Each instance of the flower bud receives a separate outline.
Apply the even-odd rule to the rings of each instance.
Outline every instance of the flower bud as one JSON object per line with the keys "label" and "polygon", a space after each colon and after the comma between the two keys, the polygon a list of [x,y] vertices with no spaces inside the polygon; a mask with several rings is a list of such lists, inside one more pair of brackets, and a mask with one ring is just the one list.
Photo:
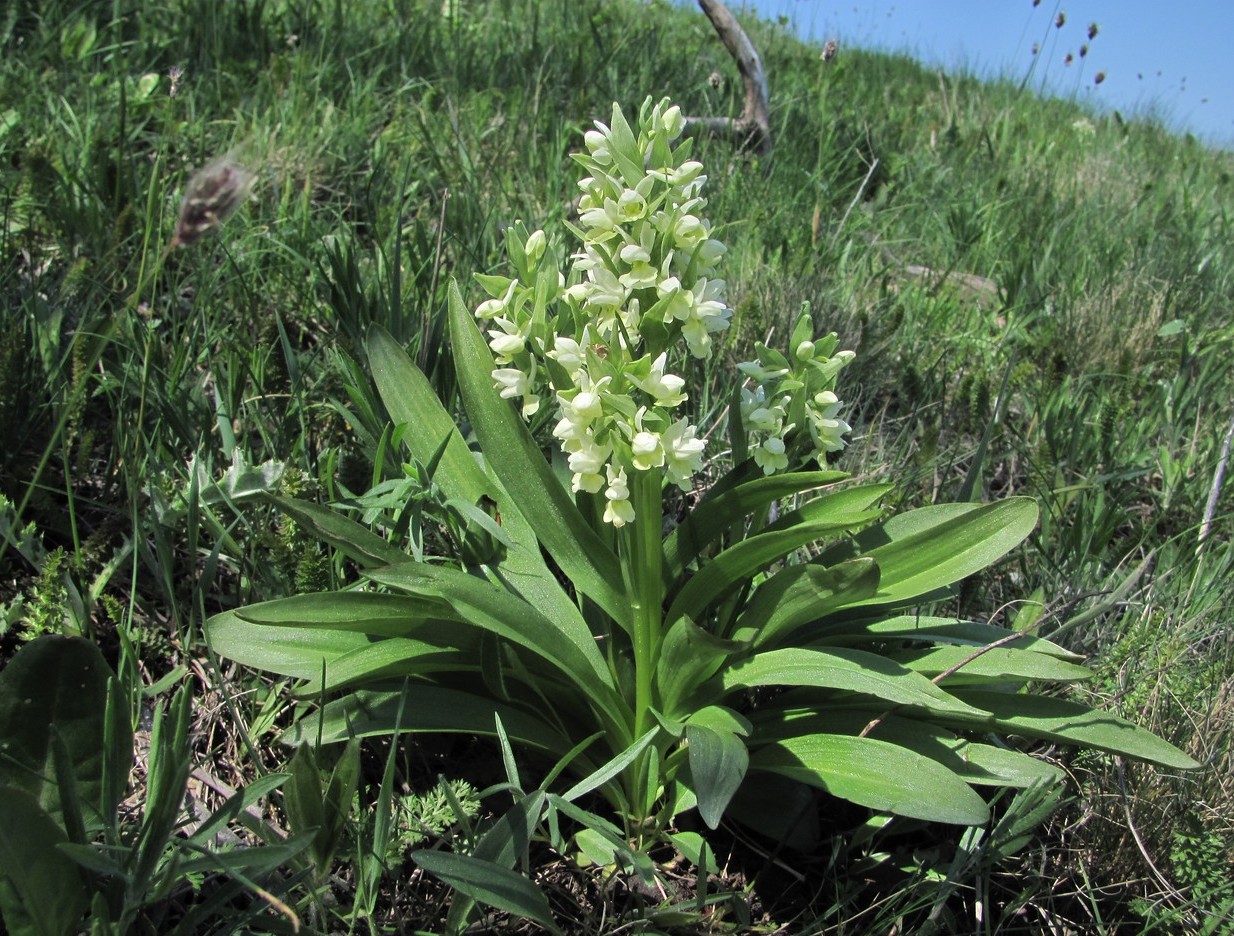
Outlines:
{"label": "flower bud", "polygon": [[798,360],[803,361],[813,360],[815,353],[815,343],[810,340],[800,342],[795,351],[795,355]]}
{"label": "flower bud", "polygon": [[679,106],[673,105],[662,115],[661,122],[663,128],[671,140],[676,139],[681,133],[684,128],[684,119]]}
{"label": "flower bud", "polygon": [[524,251],[530,264],[536,264],[543,255],[547,245],[547,241],[546,236],[543,230],[538,229],[528,237],[524,247]]}

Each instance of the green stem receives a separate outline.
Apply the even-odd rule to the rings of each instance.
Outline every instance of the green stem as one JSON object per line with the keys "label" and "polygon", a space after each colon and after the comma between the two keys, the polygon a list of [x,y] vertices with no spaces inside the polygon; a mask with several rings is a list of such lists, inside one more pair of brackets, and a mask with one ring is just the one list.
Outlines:
{"label": "green stem", "polygon": [[661,543],[662,509],[660,474],[653,471],[634,471],[630,480],[631,498],[636,513],[632,540],[630,576],[633,584],[634,612],[633,646],[635,669],[635,714],[634,736],[639,737],[651,727],[652,689],[662,636],[663,594],[662,576],[663,556]]}

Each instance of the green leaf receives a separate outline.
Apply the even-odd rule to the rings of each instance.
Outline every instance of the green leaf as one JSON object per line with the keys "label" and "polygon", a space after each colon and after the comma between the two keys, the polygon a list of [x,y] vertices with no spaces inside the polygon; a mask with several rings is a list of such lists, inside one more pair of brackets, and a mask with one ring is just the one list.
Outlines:
{"label": "green leaf", "polygon": [[546,896],[524,875],[497,864],[466,855],[425,850],[418,850],[411,853],[412,860],[423,869],[471,899],[538,923],[555,933],[561,932],[553,921]]}
{"label": "green leaf", "polygon": [[655,683],[659,689],[663,716],[674,720],[687,713],[681,709],[690,705],[692,693],[718,672],[725,662],[748,651],[748,644],[720,638],[700,628],[687,617],[677,619],[668,629],[662,641],[657,666]]}
{"label": "green leaf", "polygon": [[[886,618],[838,621],[810,631],[811,643],[844,644],[876,643],[883,644],[896,639],[973,647],[981,647],[1012,636],[1015,631],[985,623],[965,621],[955,618],[910,614]],[[1048,640],[1023,633],[1005,646],[1013,649],[1030,650],[1073,663],[1081,662],[1084,657]]]}
{"label": "green leaf", "polygon": [[832,565],[860,554],[875,559],[880,570],[879,592],[854,606],[904,603],[943,588],[991,565],[1022,542],[1035,526],[1039,513],[1034,499],[1017,497],[986,505],[954,504],[930,506],[902,514],[856,535],[853,542],[841,544],[827,551],[818,561],[820,565]]}
{"label": "green leaf", "polygon": [[[427,466],[441,452],[433,477],[434,483],[461,512],[470,514],[476,504],[488,499],[496,503],[503,519],[503,533],[511,542],[500,565],[503,577],[528,600],[558,620],[571,616],[582,620],[577,608],[569,599],[543,560],[535,535],[517,504],[496,480],[488,476],[458,430],[453,418],[443,407],[425,376],[388,332],[376,325],[371,327],[366,341],[369,359],[380,394],[393,420],[407,427],[403,439],[414,459]],[[387,560],[390,565],[408,557],[401,556]]]}
{"label": "green leaf", "polygon": [[[298,626],[359,632],[375,636],[399,637],[409,635],[421,622],[438,620],[444,615],[453,615],[449,603],[435,596],[418,594],[394,595],[366,592],[346,591],[306,594],[250,605],[234,612],[241,621],[264,625]],[[400,559],[407,562],[407,557],[401,555]]]}
{"label": "green leaf", "polygon": [[263,499],[294,520],[307,532],[338,550],[364,568],[393,563],[407,558],[407,554],[393,546],[364,526],[327,507],[304,500],[267,494],[262,495]]}
{"label": "green leaf", "polygon": [[[78,799],[90,809],[86,820],[95,825],[115,806],[103,803],[105,782],[103,745],[106,733],[107,687],[111,672],[96,644],[88,640],[48,635],[24,645],[0,673],[0,784],[23,789],[33,795],[47,814],[60,823],[64,822],[52,730],[62,739]],[[126,727],[112,724],[112,744],[131,751],[131,737]]]}
{"label": "green leaf", "polygon": [[775,501],[814,490],[847,478],[847,473],[834,471],[817,471],[780,474],[762,477],[737,485],[702,501],[664,541],[666,581],[672,582],[707,548],[736,524],[743,524],[748,516],[756,511],[765,510]]}
{"label": "green leaf", "polygon": [[[511,808],[499,817],[478,841],[469,858],[508,870],[513,868],[518,859],[526,854],[536,826],[540,820],[547,798],[543,791],[536,790],[516,801]],[[452,904],[447,919],[447,931],[460,932],[472,914],[475,896],[461,891]]]}
{"label": "green leaf", "polygon": [[980,825],[988,821],[989,813],[984,801],[961,778],[936,761],[894,744],[872,738],[820,734],[783,740],[759,750],[751,759],[751,768],[773,772],[823,789],[836,796],[873,809],[924,820],[966,825]]}
{"label": "green leaf", "polygon": [[878,517],[882,512],[870,505],[884,495],[889,486],[855,488],[821,497],[782,517],[763,532],[750,537],[730,547],[706,562],[679,590],[666,617],[671,623],[681,614],[700,621],[706,607],[757,572],[782,559],[789,553],[830,533],[852,530]]}
{"label": "green leaf", "polygon": [[744,779],[749,763],[749,754],[743,737],[736,731],[710,725],[703,720],[687,722],[685,733],[692,788],[697,797],[699,815],[710,829],[717,828],[730,801]]}
{"label": "green leaf", "polygon": [[1194,769],[1200,766],[1194,759],[1164,740],[1124,719],[1079,703],[1045,696],[1006,693],[956,687],[955,694],[990,714],[983,717],[948,717],[947,720],[966,726],[993,728],[1007,733],[1093,748],[1110,753],[1127,756],[1175,769]]}
{"label": "green leaf", "polygon": [[286,732],[282,740],[290,745],[316,740],[320,731],[322,743],[332,743],[352,738],[394,733],[396,726],[407,732],[451,732],[495,736],[494,713],[498,714],[510,738],[524,745],[554,753],[569,750],[570,742],[546,723],[516,707],[495,702],[491,698],[435,685],[411,683],[399,691],[357,691],[327,704],[321,711],[305,717]]}
{"label": "green leaf", "polygon": [[949,646],[930,649],[904,650],[888,654],[888,658],[931,679],[958,666],[958,670],[944,680],[943,685],[951,686],[971,682],[990,682],[1016,680],[1076,681],[1092,678],[1092,672],[1084,667],[1041,653],[1004,647],[992,648],[973,658],[977,650],[966,647]]}
{"label": "green leaf", "polygon": [[489,465],[535,531],[537,537],[580,594],[585,594],[628,631],[632,625],[632,613],[617,557],[586,522],[542,455],[518,413],[493,389],[491,373],[494,368],[492,356],[470,313],[464,306],[456,284],[450,284],[449,313],[456,368],[463,401]]}
{"label": "green leaf", "polygon": [[517,595],[476,577],[456,570],[410,561],[367,573],[375,581],[419,596],[439,598],[449,606],[461,623],[497,634],[528,649],[556,665],[567,678],[588,692],[589,697],[612,712],[620,707],[605,660],[597,648],[594,637],[582,622],[572,618],[562,621],[550,621],[539,610]]}
{"label": "green leaf", "polygon": [[798,629],[843,607],[873,595],[878,587],[880,573],[877,564],[870,558],[858,558],[829,568],[808,564],[792,566],[782,570],[760,585],[738,618],[733,635],[734,640],[749,640],[755,647],[769,649],[788,640]]}
{"label": "green leaf", "polygon": [[333,662],[349,653],[372,646],[372,641],[364,633],[304,627],[278,627],[244,621],[234,610],[209,617],[205,626],[207,643],[215,653],[245,665],[280,675],[316,682],[320,680],[324,662],[328,677]]}
{"label": "green leaf", "polygon": [[497,487],[489,480],[460,433],[452,416],[442,405],[428,379],[410,359],[400,344],[381,326],[373,324],[367,333],[366,348],[370,367],[381,398],[394,423],[407,426],[402,442],[407,445],[413,459],[427,466],[444,440],[448,440],[433,478],[434,482],[448,497],[473,505],[485,496],[497,500]]}
{"label": "green leaf", "polygon": [[575,800],[593,790],[598,789],[623,772],[651,743],[659,732],[659,727],[650,730],[619,754],[587,776],[561,795],[561,799],[568,801]]}
{"label": "green leaf", "polygon": [[[998,786],[1028,787],[1041,782],[1054,784],[1062,781],[1064,775],[1059,768],[1019,751],[969,741],[938,725],[909,717],[882,715],[868,732],[869,737],[894,744],[935,760],[970,784]],[[825,734],[858,736],[865,732],[873,720],[868,710],[836,710],[825,712],[806,710],[776,712],[772,710],[755,714],[757,738],[775,740],[812,734]]]}
{"label": "green leaf", "polygon": [[78,923],[87,906],[87,893],[78,865],[58,849],[58,845],[67,841],[65,833],[28,790],[12,786],[0,786],[0,886],[0,913],[11,934],[28,933],[40,936],[64,936],[76,932]]}
{"label": "green leaf", "polygon": [[933,712],[951,712],[979,716],[985,713],[963,702],[920,675],[875,654],[849,649],[786,648],[760,653],[726,670],[720,677],[725,691],[762,686],[805,686],[850,692],[873,697],[897,705],[915,706]]}

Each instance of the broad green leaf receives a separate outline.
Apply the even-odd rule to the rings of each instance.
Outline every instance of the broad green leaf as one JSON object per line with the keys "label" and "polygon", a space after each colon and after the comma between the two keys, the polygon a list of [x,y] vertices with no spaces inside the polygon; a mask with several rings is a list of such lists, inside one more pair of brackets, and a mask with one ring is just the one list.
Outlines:
{"label": "broad green leaf", "polygon": [[420,596],[440,598],[450,606],[459,620],[479,629],[489,631],[525,647],[558,667],[564,676],[589,693],[590,698],[613,712],[618,708],[617,697],[608,669],[591,633],[582,622],[572,618],[564,621],[550,621],[539,610],[517,595],[476,577],[456,570],[409,561],[367,573],[377,582]]}
{"label": "broad green leaf", "polygon": [[730,547],[709,560],[681,587],[666,617],[669,622],[684,614],[699,622],[705,608],[757,572],[782,559],[792,551],[832,533],[856,529],[881,515],[881,510],[870,506],[885,494],[887,486],[856,488],[821,497],[782,517],[763,532],[750,537]]}
{"label": "broad green leaf", "polygon": [[786,473],[762,477],[743,483],[703,500],[664,541],[666,582],[673,582],[707,548],[734,525],[744,524],[750,514],[767,508],[775,501],[814,490],[847,478],[847,473],[835,471]]}
{"label": "broad green leaf", "polygon": [[1056,698],[1019,693],[1015,694],[956,687],[955,694],[990,714],[978,718],[948,716],[947,720],[965,726],[988,728],[1011,734],[1092,748],[1114,754],[1123,755],[1177,769],[1194,769],[1200,766],[1194,759],[1164,740],[1120,717],[1078,703]]}
{"label": "broad green leaf", "polygon": [[464,306],[456,284],[450,284],[449,313],[457,376],[464,403],[490,467],[535,531],[536,536],[579,592],[586,595],[629,631],[632,615],[617,557],[587,523],[541,453],[522,420],[508,402],[499,397],[492,384],[493,358],[469,311]]}
{"label": "broad green leaf", "polygon": [[401,638],[387,638],[350,651],[341,655],[326,665],[324,684],[319,673],[315,681],[307,682],[294,693],[301,698],[315,698],[322,692],[334,692],[345,687],[408,676],[424,677],[439,673],[467,673],[475,669],[475,655],[479,642],[459,648],[446,648],[421,641]]}
{"label": "broad green leaf", "polygon": [[[981,647],[1012,636],[1015,632],[999,626],[953,618],[911,614],[886,618],[838,621],[810,630],[811,643],[842,645],[874,642],[882,644],[897,638],[914,641],[973,647]],[[1084,657],[1048,640],[1023,633],[1006,646],[1013,649],[1030,650],[1072,663],[1082,662]]]}
{"label": "broad green leaf", "polygon": [[842,544],[824,553],[818,564],[831,565],[861,554],[876,560],[880,570],[879,592],[856,605],[898,604],[919,598],[956,582],[992,564],[1021,543],[1037,524],[1038,510],[1035,500],[1026,497],[1016,497],[986,505],[950,504],[927,507],[901,514],[856,535],[853,542]]}
{"label": "broad green leaf", "polygon": [[553,921],[546,897],[526,876],[496,863],[461,854],[423,850],[411,852],[411,858],[415,863],[459,892],[476,901],[536,922],[555,933],[560,932]]}
{"label": "broad green leaf", "polygon": [[10,934],[36,934],[40,936],[67,936],[78,931],[78,924],[87,906],[87,892],[78,865],[56,846],[67,841],[65,833],[27,789],[0,785],[0,914]]}
{"label": "broad green leaf", "polygon": [[668,629],[661,644],[656,673],[656,684],[659,689],[663,714],[670,719],[676,719],[687,713],[678,710],[682,706],[690,706],[692,693],[718,672],[725,662],[748,651],[748,645],[715,636],[694,624],[689,618],[682,617],[677,619]]}
{"label": "broad green leaf", "polygon": [[1092,672],[1084,667],[1033,651],[998,647],[978,653],[980,648],[948,646],[929,649],[903,650],[888,654],[888,658],[932,679],[959,666],[953,674],[945,678],[942,684],[949,686],[970,682],[986,683],[1009,680],[1077,681],[1092,678]]}
{"label": "broad green leaf", "polygon": [[[425,376],[397,343],[381,326],[373,325],[366,339],[368,356],[382,400],[395,422],[407,425],[403,440],[415,460],[427,465],[438,452],[443,440],[448,440],[432,479],[450,501],[473,506],[486,497],[496,502],[502,516],[503,530],[514,542],[501,563],[501,575],[527,599],[555,618],[582,617],[545,564],[533,531],[522,513],[523,505],[512,498],[495,479],[488,477],[458,430],[454,419],[443,407]],[[401,556],[388,560],[388,565],[408,558]]]}
{"label": "broad green leaf", "polygon": [[363,633],[305,627],[279,627],[251,623],[240,618],[236,612],[231,611],[212,616],[206,621],[205,632],[208,644],[215,653],[244,665],[281,675],[309,681],[320,681],[324,665],[328,676],[333,662],[351,652],[363,649],[372,645],[371,639]]}
{"label": "broad green leaf", "polygon": [[895,705],[915,706],[934,712],[953,712],[979,716],[985,713],[961,701],[923,677],[878,655],[862,651],[837,648],[785,648],[761,653],[722,672],[721,681],[725,691],[762,686],[805,686],[850,692],[873,697]]}
{"label": "broad green leaf", "polygon": [[988,821],[989,813],[984,801],[958,776],[936,761],[894,744],[867,737],[819,734],[782,740],[759,750],[751,759],[751,769],[766,770],[824,789],[833,795],[873,809],[924,820],[966,825],[979,825]]}
{"label": "broad green leaf", "polygon": [[397,729],[407,732],[447,732],[495,736],[494,714],[498,714],[509,737],[519,743],[555,754],[570,749],[570,741],[545,722],[515,706],[494,702],[491,698],[444,687],[420,683],[409,683],[404,689],[389,691],[357,691],[329,703],[321,710],[305,717],[283,734],[284,743],[316,742],[320,734],[322,743],[332,743],[358,737],[391,734]]}
{"label": "broad green leaf", "polygon": [[760,741],[819,734],[859,736],[874,723],[867,736],[903,747],[937,761],[970,784],[1001,786],[1027,787],[1040,782],[1057,783],[1063,779],[1063,772],[1057,767],[1018,751],[969,741],[938,725],[912,718],[889,715],[873,718],[868,710],[851,710],[778,712],[771,711],[755,713],[756,733]]}
{"label": "broad green leaf", "polygon": [[845,606],[873,595],[878,588],[879,572],[877,564],[870,558],[859,558],[827,568],[812,564],[791,566],[778,572],[760,586],[737,619],[733,636],[737,640],[749,640],[757,648],[771,648],[786,641],[800,628]]}
{"label": "broad green leaf", "polygon": [[745,777],[749,762],[749,755],[745,740],[736,732],[720,727],[712,727],[707,724],[688,722],[685,729],[690,774],[700,816],[710,829],[717,828],[730,801]]}
{"label": "broad green leaf", "polygon": [[[78,800],[89,808],[85,820],[94,825],[116,805],[103,803],[105,781],[103,744],[106,732],[107,688],[111,672],[96,644],[88,640],[48,635],[28,643],[17,652],[0,673],[0,783],[28,791],[54,820],[64,822],[53,744],[53,727],[65,746]],[[132,740],[124,726],[113,724],[112,743],[127,750]]]}
{"label": "broad green leaf", "polygon": [[448,602],[432,595],[408,594],[394,595],[371,592],[342,591],[299,595],[252,605],[239,609],[235,613],[241,620],[261,625],[300,626],[358,632],[375,636],[400,637],[414,632],[417,625],[427,620],[439,620],[443,617],[453,617],[454,613]]}
{"label": "broad green leaf", "polygon": [[455,420],[443,406],[427,377],[410,359],[400,344],[381,326],[373,324],[366,335],[366,347],[370,368],[381,399],[395,424],[403,424],[407,427],[403,437],[413,459],[427,466],[444,440],[448,440],[433,478],[434,483],[450,498],[474,505],[484,496],[497,500],[497,488],[488,478],[458,430]]}

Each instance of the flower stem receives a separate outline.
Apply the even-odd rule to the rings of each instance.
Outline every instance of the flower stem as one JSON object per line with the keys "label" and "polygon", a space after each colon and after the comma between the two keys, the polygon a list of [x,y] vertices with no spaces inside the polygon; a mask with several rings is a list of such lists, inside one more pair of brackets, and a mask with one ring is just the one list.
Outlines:
{"label": "flower stem", "polygon": [[635,672],[635,738],[650,728],[654,671],[658,661],[662,624],[662,576],[663,554],[661,544],[662,517],[661,476],[655,471],[634,471],[631,493],[636,512],[629,573],[632,581],[634,604],[634,626],[633,641]]}

